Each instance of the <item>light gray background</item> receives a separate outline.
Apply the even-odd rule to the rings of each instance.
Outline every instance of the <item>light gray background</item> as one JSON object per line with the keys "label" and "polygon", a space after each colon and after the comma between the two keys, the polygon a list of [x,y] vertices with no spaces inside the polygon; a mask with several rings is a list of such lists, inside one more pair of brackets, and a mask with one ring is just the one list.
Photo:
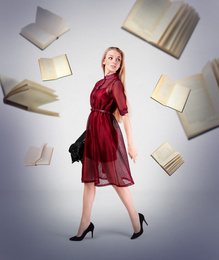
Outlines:
{"label": "light gray background", "polygon": [[[166,74],[175,81],[200,72],[207,61],[218,58],[219,39],[218,35],[219,5],[218,0],[186,0],[199,12],[200,20],[179,61],[120,28],[135,0],[97,0],[89,1],[63,0],[59,1],[45,0],[0,0],[0,73],[21,80],[26,78],[55,89],[61,100],[46,106],[47,109],[60,112],[60,118],[52,117],[28,112],[0,103],[0,119],[1,123],[0,142],[1,149],[0,210],[0,259],[8,260],[21,259],[86,259],[90,257],[94,259],[183,259],[215,260],[219,258],[218,239],[219,200],[218,195],[219,167],[219,131],[215,129],[207,133],[188,141],[175,111],[163,106],[152,100],[150,96],[161,74]],[[90,110],[89,95],[96,81],[103,77],[100,61],[104,50],[110,46],[118,46],[126,53],[127,93],[131,107],[131,120],[135,143],[139,153],[137,163],[129,162],[136,185],[130,187],[137,210],[144,214],[149,224],[141,238],[131,242],[132,230],[128,215],[125,209],[112,187],[98,188],[93,210],[92,219],[95,225],[94,239],[86,238],[82,243],[72,243],[67,238],[76,234],[81,214],[83,185],[80,181],[81,175],[81,163],[71,164],[68,146],[84,131]],[[34,20],[37,6],[45,8],[69,20],[71,30],[54,42],[49,47],[42,51],[18,34],[20,29]],[[51,58],[65,53],[68,57],[74,75],[53,81],[42,82],[38,61],[42,56]],[[185,162],[170,178],[149,155],[166,140],[183,155]],[[25,167],[23,161],[24,155],[30,145],[40,146],[44,141],[55,148],[50,166]]]}

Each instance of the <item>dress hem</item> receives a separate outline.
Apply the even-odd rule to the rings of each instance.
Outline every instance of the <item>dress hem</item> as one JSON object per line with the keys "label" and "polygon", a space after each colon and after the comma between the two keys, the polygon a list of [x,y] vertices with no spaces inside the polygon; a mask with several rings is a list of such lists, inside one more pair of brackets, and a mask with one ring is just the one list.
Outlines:
{"label": "dress hem", "polygon": [[98,187],[111,186],[109,185],[113,186],[122,187],[126,187],[131,186],[135,184],[136,183],[132,182],[129,184],[120,185],[113,183],[101,184],[101,185],[97,183],[94,182],[96,181],[83,181],[83,180],[80,182],[85,183],[94,183],[95,186]]}

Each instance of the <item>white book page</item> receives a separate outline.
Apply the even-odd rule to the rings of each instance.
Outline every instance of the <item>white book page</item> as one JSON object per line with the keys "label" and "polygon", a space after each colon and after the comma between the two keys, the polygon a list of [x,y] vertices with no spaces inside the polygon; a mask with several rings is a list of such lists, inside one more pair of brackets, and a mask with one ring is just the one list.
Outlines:
{"label": "white book page", "polygon": [[36,20],[36,24],[37,24],[42,28],[43,28],[50,33],[56,36],[56,37],[61,36],[59,35],[63,33],[62,32],[67,25],[67,22],[61,17],[47,10],[40,7],[37,8]]}
{"label": "white book page", "polygon": [[175,160],[176,155],[177,157],[179,153],[177,152],[175,152],[172,154],[167,158],[160,163],[161,166],[165,168],[165,165],[169,163],[168,162],[173,160],[174,158]]}
{"label": "white book page", "polygon": [[167,142],[164,143],[164,144],[159,147],[156,151],[151,154],[152,157],[162,166],[166,165],[169,160],[173,159],[176,155],[178,153],[175,153],[175,152],[171,145]]}
{"label": "white book page", "polygon": [[159,102],[164,105],[166,105],[170,96],[172,92],[174,87],[174,83],[170,78],[165,75],[162,75],[156,87],[155,88],[154,92],[152,93],[151,97]]}
{"label": "white book page", "polygon": [[19,80],[8,77],[1,74],[0,75],[0,82],[2,89],[4,93],[4,96],[7,96],[10,91],[20,82]]}
{"label": "white book page", "polygon": [[170,167],[165,170],[167,170],[169,175],[171,175],[184,163],[184,159],[182,158],[179,160]]}
{"label": "white book page", "polygon": [[61,55],[54,58],[54,65],[56,69],[57,77],[60,78],[58,77],[62,77],[73,74],[71,72],[71,71],[66,55]]}
{"label": "white book page", "polygon": [[193,12],[187,19],[180,31],[179,31],[177,36],[172,43],[170,50],[176,57],[179,57],[189,39],[199,20],[199,15],[195,12]]}
{"label": "white book page", "polygon": [[58,97],[54,94],[55,92],[56,91],[52,89],[40,84],[30,80],[25,80],[31,88],[35,88],[39,91],[47,93],[49,95]]}
{"label": "white book page", "polygon": [[122,27],[139,36],[146,40],[150,40],[150,38],[154,31],[164,14],[171,4],[170,1],[166,0],[138,0],[132,9]]}
{"label": "white book page", "polygon": [[185,23],[185,22],[188,18],[187,5],[183,4],[181,7],[177,13],[177,14],[167,28],[164,34],[160,39],[159,41],[159,45],[160,45],[166,49],[170,49],[171,44],[172,44],[175,39],[181,32],[182,27]]}
{"label": "white book page", "polygon": [[207,86],[212,100],[214,104],[214,106],[217,112],[217,113],[219,117],[219,91],[217,81],[215,77],[214,72],[210,63],[209,61],[204,67],[202,71],[203,76]]}
{"label": "white book page", "polygon": [[53,60],[54,59],[48,58],[42,58],[38,60],[40,61],[39,62],[42,78],[43,80],[47,80],[56,79],[57,77],[55,66]]}
{"label": "white book page", "polygon": [[176,110],[181,112],[182,111],[184,107],[190,92],[190,89],[187,87],[177,84],[175,84],[175,85],[169,99],[167,103],[167,107],[168,106],[172,108],[176,109]]}
{"label": "white book page", "polygon": [[218,59],[214,59],[211,63],[212,68],[214,72],[215,77],[217,82],[218,88],[219,90],[219,66],[217,60]]}
{"label": "white book page", "polygon": [[172,160],[169,160],[167,164],[166,163],[164,167],[166,168],[164,169],[168,169],[172,167],[179,162],[180,158],[182,157],[180,153],[178,153],[174,152],[177,154]]}
{"label": "white book page", "polygon": [[51,147],[47,147],[47,145],[45,144],[43,149],[41,158],[35,163],[38,165],[49,165],[50,163],[53,151],[53,148]]}
{"label": "white book page", "polygon": [[174,19],[170,26],[169,26],[167,31],[166,31],[164,36],[159,43],[161,45],[166,49],[170,50],[174,49],[174,47],[176,44],[185,44],[185,42],[181,43],[181,39],[184,34],[185,30],[189,27],[193,27],[191,24],[191,19],[193,18],[194,14],[193,8],[192,8],[187,5],[183,5],[177,15]]}
{"label": "white book page", "polygon": [[158,43],[161,38],[164,34],[164,33],[167,29],[170,24],[179,11],[183,4],[183,2],[173,2],[169,8],[166,12],[162,19],[161,19],[152,36],[151,37],[150,41],[156,43]]}
{"label": "white book page", "polygon": [[28,88],[23,91],[13,94],[15,95],[10,96],[7,98],[8,100],[25,106],[30,107],[36,107],[52,102],[57,100],[56,97],[54,97],[43,92],[39,92],[39,91],[33,88]]}
{"label": "white book page", "polygon": [[42,152],[43,146],[40,147],[30,146],[25,156],[24,161],[25,165],[28,166],[35,165],[36,161],[40,158]]}
{"label": "white book page", "polygon": [[42,49],[43,49],[56,39],[56,37],[52,34],[46,31],[37,25],[37,24],[32,23],[22,28],[22,29],[20,33],[29,40],[35,44]]}
{"label": "white book page", "polygon": [[219,119],[210,97],[203,78],[202,74],[198,74],[178,81],[179,84],[189,87],[191,90],[190,94],[185,107],[182,113],[177,113],[180,119],[184,128],[188,138],[193,137],[210,129],[219,125]]}

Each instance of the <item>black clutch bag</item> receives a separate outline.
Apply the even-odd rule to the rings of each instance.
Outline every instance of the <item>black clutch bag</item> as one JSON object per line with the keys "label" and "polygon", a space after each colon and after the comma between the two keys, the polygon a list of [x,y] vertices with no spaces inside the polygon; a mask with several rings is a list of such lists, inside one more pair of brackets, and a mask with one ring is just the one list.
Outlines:
{"label": "black clutch bag", "polygon": [[71,155],[72,163],[74,163],[76,161],[81,161],[81,163],[83,159],[83,155],[85,139],[86,131],[84,131],[82,135],[77,139],[75,143],[72,144],[69,148],[69,152]]}

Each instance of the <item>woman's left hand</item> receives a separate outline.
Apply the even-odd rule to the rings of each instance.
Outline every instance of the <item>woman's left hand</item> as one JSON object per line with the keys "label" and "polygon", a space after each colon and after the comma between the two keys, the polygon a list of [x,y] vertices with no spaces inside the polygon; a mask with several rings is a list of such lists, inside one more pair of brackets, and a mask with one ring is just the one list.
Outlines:
{"label": "woman's left hand", "polygon": [[138,153],[134,145],[130,145],[132,146],[128,146],[128,153],[131,159],[133,159],[134,164],[135,163],[138,155]]}

